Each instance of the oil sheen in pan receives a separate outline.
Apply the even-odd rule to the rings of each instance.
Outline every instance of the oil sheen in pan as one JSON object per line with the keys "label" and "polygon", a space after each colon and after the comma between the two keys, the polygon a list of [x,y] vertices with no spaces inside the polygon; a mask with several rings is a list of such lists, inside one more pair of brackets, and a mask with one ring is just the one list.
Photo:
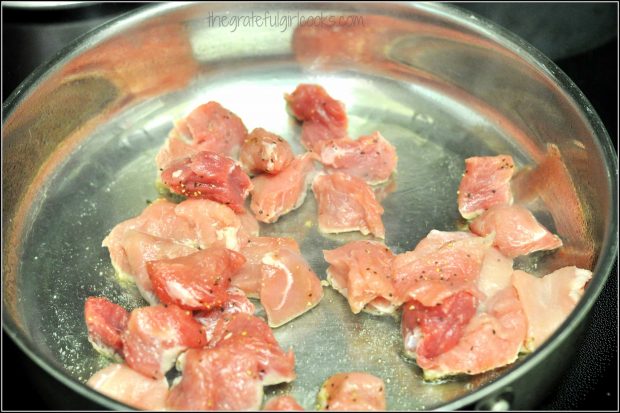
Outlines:
{"label": "oil sheen in pan", "polygon": [[[38,314],[37,321],[29,326],[34,339],[44,344],[53,359],[60,360],[69,374],[83,381],[108,362],[88,344],[82,304],[89,295],[105,296],[129,309],[145,304],[134,287],[119,284],[101,241],[116,224],[137,214],[158,196],[154,183],[156,175],[154,157],[175,120],[200,103],[214,99],[241,117],[248,128],[261,127],[279,134],[291,142],[297,154],[303,152],[298,142],[299,126],[287,115],[283,94],[291,91],[301,82],[321,84],[336,98],[345,102],[350,118],[350,135],[356,137],[378,130],[397,147],[399,161],[397,175],[384,188],[386,193],[392,191],[383,202],[387,245],[397,253],[412,249],[431,229],[454,230],[459,224],[456,196],[465,157],[501,153],[511,153],[519,166],[530,161],[501,130],[464,106],[416,85],[346,73],[335,76],[313,76],[284,65],[269,70],[214,73],[193,83],[187,90],[142,103],[99,128],[77,148],[46,184],[33,210],[32,225],[24,241],[24,250],[30,254],[22,260],[21,273],[38,277],[42,290],[25,289],[20,303],[25,313]],[[365,371],[383,378],[387,385],[387,401],[389,409],[431,409],[469,392],[499,375],[502,370],[469,378],[452,379],[440,385],[423,383],[419,368],[402,357],[398,319],[351,314],[345,299],[327,286],[325,297],[319,306],[297,319],[275,330],[276,337],[285,349],[291,347],[295,353],[298,378],[293,383],[267,388],[266,396],[290,392],[306,409],[313,408],[319,387],[328,376],[343,371]],[[324,279],[326,266],[321,251],[364,237],[357,233],[323,236],[317,231],[315,202],[310,192],[301,208],[281,218],[275,225],[262,226],[261,235],[291,236],[298,240],[304,254],[317,274]]]}

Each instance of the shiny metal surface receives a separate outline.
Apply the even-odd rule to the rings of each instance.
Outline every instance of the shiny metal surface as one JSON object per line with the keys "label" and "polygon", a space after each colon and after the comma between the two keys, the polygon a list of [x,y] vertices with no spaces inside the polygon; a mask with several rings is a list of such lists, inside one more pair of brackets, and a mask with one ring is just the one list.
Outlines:
{"label": "shiny metal surface", "polygon": [[[70,387],[108,407],[122,407],[81,384],[106,362],[88,344],[82,313],[84,300],[90,295],[104,295],[129,309],[144,304],[135,290],[119,285],[101,241],[114,225],[139,213],[156,194],[154,157],[175,120],[206,100],[216,100],[240,116],[249,129],[260,126],[284,136],[299,153],[299,128],[286,113],[283,95],[301,82],[318,82],[348,107],[352,137],[378,130],[398,148],[399,166],[395,181],[386,186],[385,210],[386,242],[396,253],[409,250],[432,229],[453,230],[460,224],[456,203],[456,191],[466,156],[510,152],[521,167],[542,162],[550,144],[561,154],[561,167],[550,169],[549,191],[525,174],[520,193],[543,223],[559,231],[569,250],[585,253],[539,255],[518,264],[538,274],[582,259],[596,274],[574,314],[544,347],[510,367],[492,373],[435,384],[423,383],[419,369],[402,357],[397,319],[352,315],[344,298],[328,288],[319,307],[275,331],[283,347],[292,347],[296,354],[298,379],[290,385],[271,387],[266,394],[292,393],[306,409],[312,408],[318,387],[329,375],[342,371],[365,370],[386,380],[389,409],[457,408],[502,391],[510,383],[525,383],[514,387],[512,408],[531,407],[536,398],[523,389],[541,389],[552,382],[552,373],[530,374],[545,360],[563,354],[604,283],[617,250],[617,167],[608,137],[595,113],[574,85],[549,61],[518,39],[473,16],[439,5],[320,4],[160,5],[109,24],[70,47],[49,66],[30,77],[7,104],[3,129],[3,304],[5,329],[37,362]],[[317,232],[314,198],[310,194],[303,206],[274,225],[261,227],[261,234],[295,236],[314,270],[323,278],[326,266],[320,251],[362,237],[354,234],[323,236]],[[295,16],[362,15],[364,24],[350,28],[352,36],[336,41],[313,27],[217,27],[213,16],[244,16],[265,13]]]}

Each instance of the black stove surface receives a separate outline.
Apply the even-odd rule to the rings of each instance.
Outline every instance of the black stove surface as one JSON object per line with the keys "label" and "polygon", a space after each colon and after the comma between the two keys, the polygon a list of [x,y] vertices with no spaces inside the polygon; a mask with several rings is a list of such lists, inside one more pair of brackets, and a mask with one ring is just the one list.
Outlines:
{"label": "black stove surface", "polygon": [[[556,391],[550,394],[538,408],[545,410],[618,410],[618,278],[617,262],[611,276],[592,312],[592,316],[578,349],[576,356],[557,385]],[[57,51],[82,34],[104,22],[125,12],[143,6],[136,3],[94,3],[78,8],[43,12],[11,10],[3,6],[2,84],[3,100],[40,64],[50,59]],[[541,30],[532,35],[531,27],[520,25],[508,10],[486,9],[479,3],[471,5],[459,3],[458,6],[480,13],[514,31],[545,52],[572,79],[588,98],[603,121],[613,141],[617,146],[618,105],[618,58],[617,23],[610,34],[608,29],[603,36],[597,32],[595,41],[582,42],[575,47],[564,47],[554,50],[549,38],[557,38],[558,32],[541,37]],[[2,410],[101,409],[66,388],[33,363],[3,331],[2,362],[3,377],[2,386]],[[594,11],[594,21],[581,21],[585,28],[597,26],[600,32],[601,13],[612,14],[612,21],[617,22],[617,5],[609,3],[602,11]],[[576,14],[584,18],[583,10],[578,10],[581,4],[573,4],[573,9],[565,5],[562,11],[564,17]],[[529,5],[532,13],[549,11]],[[520,7],[516,3],[506,7]]]}

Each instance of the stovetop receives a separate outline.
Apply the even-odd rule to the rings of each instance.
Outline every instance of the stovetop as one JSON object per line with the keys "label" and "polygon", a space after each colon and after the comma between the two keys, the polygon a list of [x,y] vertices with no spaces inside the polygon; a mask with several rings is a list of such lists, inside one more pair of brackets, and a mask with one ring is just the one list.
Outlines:
{"label": "stovetop", "polygon": [[[3,66],[2,71],[3,101],[37,66],[53,57],[55,53],[71,41],[89,30],[118,15],[143,6],[137,3],[91,3],[84,6],[47,11],[13,10],[3,7]],[[617,337],[618,333],[617,262],[611,276],[592,312],[592,316],[575,357],[555,389],[538,408],[548,410],[582,410],[593,409],[614,410],[618,408],[618,373],[617,364],[618,350]],[[618,84],[617,23],[615,33],[597,34],[596,40],[579,46],[554,49],[550,40],[556,33],[541,36],[540,30],[535,33],[531,32],[531,27],[515,24],[515,17],[507,14],[507,10],[486,9],[481,3],[469,5],[458,2],[458,6],[470,9],[513,30],[549,55],[562,70],[572,79],[588,98],[601,118],[616,145],[618,111],[617,100]],[[11,410],[84,409],[97,409],[98,407],[74,394],[34,364],[3,332],[3,393],[2,408]],[[584,12],[566,6],[562,11],[564,17]],[[606,13],[615,13],[612,21],[617,21],[617,7],[610,3]],[[600,11],[594,24],[600,32]],[[533,14],[544,9],[531,7]],[[24,397],[23,389],[29,393]]]}

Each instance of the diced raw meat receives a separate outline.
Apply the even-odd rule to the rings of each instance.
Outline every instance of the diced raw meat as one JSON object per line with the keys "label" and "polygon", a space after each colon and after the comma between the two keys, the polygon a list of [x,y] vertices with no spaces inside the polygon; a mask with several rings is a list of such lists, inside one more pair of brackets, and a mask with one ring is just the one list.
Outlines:
{"label": "diced raw meat", "polygon": [[428,358],[432,358],[447,351],[456,346],[463,335],[465,328],[476,312],[478,301],[476,297],[467,292],[458,292],[444,300],[436,306],[428,307],[422,305],[415,301],[407,302],[403,307],[401,327],[406,354],[415,359],[418,355]]}
{"label": "diced raw meat", "polygon": [[114,358],[122,354],[122,342],[121,335],[127,325],[129,314],[124,308],[111,302],[105,298],[99,297],[88,297],[85,303],[84,312],[86,325],[88,330],[88,339],[96,350],[106,356]]}
{"label": "diced raw meat", "polygon": [[482,236],[495,233],[494,245],[505,255],[512,258],[522,255],[526,255],[536,251],[557,249],[563,245],[561,239],[551,233],[537,221],[533,214],[523,207],[516,205],[498,205],[490,208],[470,224],[471,231]]}
{"label": "diced raw meat", "polygon": [[398,255],[395,259],[393,265],[394,287],[402,302],[415,300],[425,306],[435,306],[451,295],[461,291],[467,291],[476,296],[480,294],[477,285],[483,259],[492,242],[492,237],[477,237],[467,233],[457,232],[453,233],[436,231],[431,231],[425,240],[421,241],[414,251]]}
{"label": "diced raw meat", "polygon": [[355,141],[347,138],[326,142],[322,145],[319,154],[319,158],[329,172],[339,171],[362,179],[372,185],[386,182],[396,169],[398,159],[395,148],[377,131],[371,135],[361,137]]}
{"label": "diced raw meat", "polygon": [[[185,120],[193,141],[202,146],[203,150],[207,150],[229,156],[234,156],[236,150],[243,142],[247,136],[247,130],[240,118],[230,111],[222,107],[219,103],[211,101],[196,108],[187,116]],[[209,149],[204,148],[208,145]]]}
{"label": "diced raw meat", "polygon": [[491,207],[495,205],[507,205],[512,204],[513,197],[511,192],[510,183],[514,170],[514,163],[512,157],[508,155],[497,155],[499,156],[477,157],[469,158],[465,160],[465,170],[458,191],[458,204],[459,210],[462,216],[467,219],[472,219]]}
{"label": "diced raw meat", "polygon": [[190,311],[183,310],[175,305],[164,306],[159,305],[134,309],[130,315],[127,327],[122,337],[125,360],[129,367],[149,377],[160,378],[174,365],[176,358],[180,353],[189,348],[206,346],[206,338],[202,326],[193,319]]}
{"label": "diced raw meat", "polygon": [[214,152],[224,156],[236,156],[236,152],[247,136],[247,130],[240,119],[234,114],[215,102],[209,102],[194,109],[187,117],[176,122],[165,143],[156,156],[156,164],[161,172],[176,161],[190,157],[201,151]]}
{"label": "diced raw meat", "polygon": [[160,172],[165,169],[176,161],[181,159],[188,158],[201,151],[199,145],[192,144],[191,136],[184,120],[182,120],[177,122],[169,134],[164,144],[156,156],[155,161]]}
{"label": "diced raw meat", "polygon": [[290,238],[262,237],[250,237],[245,245],[243,245],[240,251],[246,259],[245,263],[237,273],[233,275],[231,284],[243,290],[248,296],[258,298],[260,293],[260,287],[262,276],[261,270],[263,257],[268,253],[276,251],[281,247],[286,247],[299,252],[299,247],[297,243],[294,239]]}
{"label": "diced raw meat", "polygon": [[301,141],[302,145],[309,151],[315,153],[319,153],[323,145],[334,140],[342,139],[347,137],[347,133],[346,128],[343,128],[337,125],[329,124],[328,125],[315,121],[306,121],[302,123]]}
{"label": "diced raw meat", "polygon": [[223,346],[215,348],[191,349],[186,352],[182,377],[170,390],[165,406],[169,410],[230,410],[234,411],[259,410],[263,395],[263,385],[258,373],[259,367],[256,361],[234,347]]}
{"label": "diced raw meat", "polygon": [[396,298],[392,282],[391,266],[395,256],[384,244],[371,241],[353,241],[333,250],[323,250],[324,259],[330,264],[327,270],[327,279],[333,287],[347,298],[352,311],[356,314],[363,310],[375,313],[392,312],[399,306],[391,302]]}
{"label": "diced raw meat", "polygon": [[249,195],[252,185],[250,178],[243,171],[232,159],[214,152],[201,151],[188,158],[178,160],[168,166],[161,174],[161,180],[172,192],[183,195],[189,198],[197,198],[210,199],[229,206],[237,212],[242,213],[245,198]]}
{"label": "diced raw meat", "polygon": [[308,311],[317,305],[323,296],[323,292],[320,280],[300,252],[286,247],[282,247],[276,252],[272,252],[265,255],[262,260],[263,265],[261,269],[262,274],[260,294],[260,299],[267,315],[270,327],[278,327]]}
{"label": "diced raw meat", "polygon": [[251,209],[257,219],[262,222],[267,223],[272,223],[277,221],[279,217],[301,206],[305,198],[308,182],[311,177],[311,173],[314,169],[313,160],[310,154],[307,154],[297,157],[283,170],[278,175],[271,175],[265,174],[255,177],[252,181],[254,188],[252,192]]}
{"label": "diced raw meat", "polygon": [[[244,211],[241,213],[236,213],[239,219],[241,224],[241,233],[239,237],[245,240],[247,242],[248,237],[255,237],[259,236],[260,228],[260,224],[251,212],[244,208]],[[246,243],[242,243],[241,246],[242,246]]]}
{"label": "diced raw meat", "polygon": [[204,249],[214,246],[219,246],[238,251],[242,243],[247,243],[247,238],[257,230],[257,224],[253,218],[246,216],[248,212],[238,215],[229,207],[214,201],[203,199],[189,199],[177,204],[162,200],[155,201],[138,216],[118,224],[103,241],[103,245],[108,247],[113,265],[120,277],[134,281],[142,294],[149,303],[156,304],[158,301],[152,290],[151,282],[146,269],[146,261],[175,258],[192,254],[199,248]]}
{"label": "diced raw meat", "polygon": [[358,231],[365,235],[370,233],[379,238],[385,238],[385,229],[381,219],[384,210],[375,197],[374,193],[362,179],[338,172],[330,175],[320,174],[315,177],[312,187],[318,206],[318,222],[320,231],[326,233],[336,233]]}
{"label": "diced raw meat", "polygon": [[424,379],[429,380],[435,380],[443,377],[462,374],[474,375],[498,368],[514,362],[517,358],[527,330],[527,321],[514,287],[508,287],[487,300],[485,306],[487,310],[474,316],[467,325],[458,344],[451,349],[433,358],[428,358],[418,353],[417,363],[424,371]]}
{"label": "diced raw meat", "polygon": [[[205,249],[214,246],[221,246],[235,251],[239,250],[243,242],[247,236],[243,229],[248,227],[242,227],[242,216],[234,213],[234,211],[225,205],[206,199],[188,199],[175,206],[174,214],[185,219],[191,224],[194,232],[194,245],[201,249]],[[248,224],[247,218],[243,218],[243,223]]]}
{"label": "diced raw meat", "polygon": [[118,274],[123,278],[129,279],[133,281],[146,301],[153,305],[159,303],[157,296],[154,291],[152,283],[147,270],[147,262],[153,260],[168,259],[185,256],[193,253],[197,251],[196,249],[186,245],[176,243],[171,240],[166,238],[162,238],[136,231],[128,231],[125,236],[123,244],[123,250],[129,264],[129,269],[127,273]]}
{"label": "diced raw meat", "polygon": [[304,411],[303,407],[291,396],[276,396],[267,401],[263,407],[263,410],[274,411]]}
{"label": "diced raw meat", "polygon": [[212,347],[219,345],[223,345],[232,342],[241,337],[252,337],[257,338],[267,343],[274,344],[278,344],[271,330],[265,321],[251,314],[240,312],[238,313],[224,315],[219,319],[211,340],[209,344]]}
{"label": "diced raw meat", "polygon": [[244,170],[252,174],[258,174],[262,173],[277,174],[287,166],[294,158],[294,154],[288,142],[279,136],[260,128],[253,130],[246,139],[241,147],[239,157],[239,161]]}
{"label": "diced raw meat", "polygon": [[210,347],[233,346],[248,357],[256,360],[259,366],[259,375],[264,385],[270,385],[293,381],[296,377],[294,368],[295,360],[292,350],[286,353],[280,347],[268,325],[260,318],[244,313],[238,313],[222,317],[218,323],[213,333],[213,337],[210,343]]}
{"label": "diced raw meat", "polygon": [[545,340],[551,336],[570,314],[583,294],[585,286],[592,277],[591,271],[572,266],[563,268],[539,278],[522,271],[518,270],[513,273],[512,282],[516,289],[524,310],[528,323],[527,339],[525,343],[526,349],[531,351],[543,344]]}
{"label": "diced raw meat", "polygon": [[168,395],[168,384],[165,377],[156,379],[143,375],[124,364],[112,364],[94,373],[86,384],[90,387],[107,396],[120,402],[137,409],[161,411],[165,408],[165,402]]}
{"label": "diced raw meat", "polygon": [[478,289],[487,297],[491,297],[500,291],[511,285],[511,281],[513,269],[513,260],[503,255],[495,248],[489,248],[484,256],[478,282]]}
{"label": "diced raw meat", "polygon": [[226,301],[222,307],[210,310],[204,310],[195,312],[194,317],[198,322],[204,326],[205,333],[208,343],[212,341],[213,335],[217,324],[223,317],[237,313],[254,314],[255,308],[254,304],[250,301],[242,290],[231,286],[227,291],[227,297]]}
{"label": "diced raw meat", "polygon": [[168,238],[184,244],[190,244],[194,238],[195,234],[189,222],[183,218],[176,215],[174,211],[177,204],[161,199],[158,199],[146,207],[139,216],[127,220],[115,226],[102,243],[103,246],[108,248],[112,262],[118,273],[130,273],[131,271],[123,246],[127,232],[133,230],[142,232],[160,238]]}
{"label": "diced raw meat", "polygon": [[245,259],[241,254],[222,247],[212,247],[183,257],[150,261],[146,263],[149,276],[155,293],[161,302],[165,304],[175,304],[185,309],[192,310],[206,310],[222,307],[228,298],[227,290],[233,274],[245,263]]}
{"label": "diced raw meat", "polygon": [[340,102],[330,97],[322,86],[307,84],[300,84],[293,93],[285,97],[294,116],[299,120],[303,122],[301,142],[309,151],[319,151],[322,142],[329,140],[343,138],[347,136],[347,126],[348,122],[344,105]]}
{"label": "diced raw meat", "polygon": [[318,410],[351,411],[386,411],[385,385],[382,379],[367,373],[357,372],[351,372],[349,373],[340,373],[332,376],[324,382],[317,396]]}

